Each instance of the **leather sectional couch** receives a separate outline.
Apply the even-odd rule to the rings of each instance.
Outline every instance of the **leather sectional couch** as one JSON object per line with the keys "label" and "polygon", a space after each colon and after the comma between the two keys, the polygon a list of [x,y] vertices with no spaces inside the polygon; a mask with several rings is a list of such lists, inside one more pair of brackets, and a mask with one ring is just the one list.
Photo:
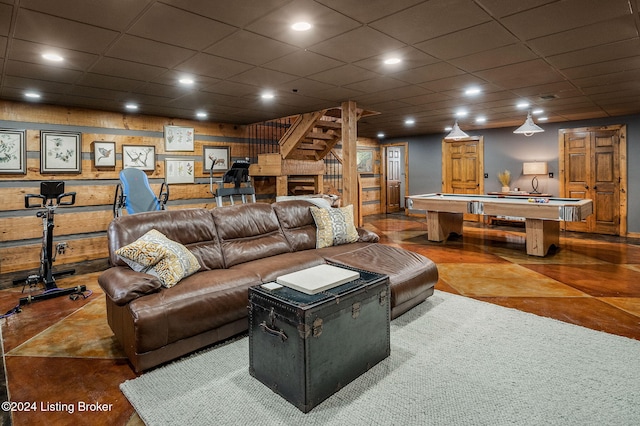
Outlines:
{"label": "leather sectional couch", "polygon": [[[303,200],[246,204],[210,209],[194,209],[159,211],[119,217],[113,220],[108,229],[109,250],[111,267],[100,275],[99,283],[105,293],[108,323],[137,373],[246,331],[248,327],[248,287],[275,280],[280,275],[328,262],[339,263],[388,275],[391,289],[391,317],[395,318],[423,301],[433,293],[438,277],[437,268],[431,260],[417,253],[379,243],[375,233],[358,227],[358,242],[316,249],[316,226],[310,208],[313,204]],[[165,288],[155,276],[133,270],[116,254],[116,250],[135,241],[153,228],[185,246],[198,260],[200,269],[171,288]]]}

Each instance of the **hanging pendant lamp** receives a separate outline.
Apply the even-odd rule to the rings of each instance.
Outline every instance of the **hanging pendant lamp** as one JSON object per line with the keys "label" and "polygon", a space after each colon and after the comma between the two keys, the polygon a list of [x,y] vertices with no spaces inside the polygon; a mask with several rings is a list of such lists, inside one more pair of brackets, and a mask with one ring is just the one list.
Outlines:
{"label": "hanging pendant lamp", "polygon": [[458,124],[458,121],[456,120],[453,127],[451,131],[448,135],[446,135],[444,139],[450,139],[457,140],[470,137],[466,133],[461,130]]}
{"label": "hanging pendant lamp", "polygon": [[533,135],[535,133],[544,132],[544,129],[536,125],[533,121],[530,110],[526,119],[523,125],[516,129],[513,133],[518,134],[523,134],[528,137]]}

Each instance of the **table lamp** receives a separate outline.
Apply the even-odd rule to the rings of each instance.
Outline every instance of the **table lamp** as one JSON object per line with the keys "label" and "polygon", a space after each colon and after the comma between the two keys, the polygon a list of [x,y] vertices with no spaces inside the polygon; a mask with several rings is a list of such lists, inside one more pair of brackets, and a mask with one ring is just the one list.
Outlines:
{"label": "table lamp", "polygon": [[538,187],[538,180],[536,175],[547,175],[547,162],[524,162],[523,165],[523,175],[533,175],[532,182],[532,187],[533,189],[532,194],[539,194]]}

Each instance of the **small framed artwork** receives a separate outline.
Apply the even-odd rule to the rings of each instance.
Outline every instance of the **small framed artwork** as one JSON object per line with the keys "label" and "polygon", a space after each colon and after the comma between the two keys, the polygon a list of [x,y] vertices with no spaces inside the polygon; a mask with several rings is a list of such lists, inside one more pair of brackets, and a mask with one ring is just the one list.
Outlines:
{"label": "small framed artwork", "polygon": [[227,171],[230,167],[229,163],[230,161],[230,148],[227,146],[203,146],[203,173],[208,174],[212,169],[214,173]]}
{"label": "small framed artwork", "polygon": [[26,130],[0,129],[0,173],[5,174],[26,174]]}
{"label": "small framed artwork", "polygon": [[194,129],[189,127],[177,126],[164,126],[165,151],[194,151]]}
{"label": "small framed artwork", "polygon": [[41,163],[40,165],[41,173],[81,173],[81,132],[40,131],[41,145]]}
{"label": "small framed artwork", "polygon": [[181,158],[165,158],[165,171],[166,177],[165,179],[167,184],[175,184],[194,183],[194,165],[195,161],[193,159]]}
{"label": "small framed artwork", "polygon": [[123,145],[122,160],[123,158],[123,168],[132,167],[147,171],[151,171],[155,170],[155,146],[143,145]]}
{"label": "small framed artwork", "polygon": [[373,173],[373,149],[357,149],[357,172],[362,173]]}
{"label": "small framed artwork", "polygon": [[116,142],[94,141],[93,144],[93,150],[94,166],[98,168],[99,167],[115,167],[116,163],[116,151],[115,153],[116,146]]}

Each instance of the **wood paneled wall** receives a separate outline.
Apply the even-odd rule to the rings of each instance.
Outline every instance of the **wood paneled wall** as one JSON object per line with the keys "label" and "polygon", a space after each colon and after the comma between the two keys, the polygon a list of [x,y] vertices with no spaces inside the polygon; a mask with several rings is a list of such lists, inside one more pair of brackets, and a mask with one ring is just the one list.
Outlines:
{"label": "wood paneled wall", "polygon": [[[57,255],[54,270],[68,264],[80,267],[82,262],[102,260],[105,268],[107,255],[106,229],[113,217],[112,210],[116,186],[119,182],[119,173],[122,168],[122,145],[154,145],[156,152],[155,170],[147,172],[153,190],[157,193],[165,176],[164,159],[168,157],[188,158],[195,160],[195,184],[171,184],[168,209],[199,207],[214,208],[216,203],[209,191],[209,176],[203,169],[203,146],[230,146],[231,160],[248,157],[248,148],[244,138],[244,127],[231,124],[220,124],[137,115],[129,115],[88,110],[6,102],[0,102],[0,129],[26,129],[27,173],[15,175],[0,174],[0,279],[0,289],[12,286],[12,280],[36,271],[39,266],[43,222],[35,214],[41,209],[25,209],[25,194],[39,194],[41,180],[60,180],[65,182],[65,192],[76,192],[76,203],[72,206],[57,208],[55,216],[54,243],[65,241],[68,246],[64,253]],[[82,170],[80,174],[40,174],[40,130],[82,132]],[[194,152],[166,152],[164,146],[164,125],[176,125],[193,127],[195,132]],[[95,167],[92,148],[93,141],[113,141],[116,145],[116,167]]]}
{"label": "wood paneled wall", "polygon": [[[36,215],[39,209],[25,209],[24,201],[25,194],[38,194],[40,182],[44,180],[60,180],[65,182],[65,192],[76,192],[76,203],[72,206],[57,208],[55,216],[54,243],[67,242],[65,253],[57,255],[54,269],[81,268],[98,269],[107,267],[107,248],[106,229],[113,217],[112,210],[116,186],[119,182],[119,173],[122,168],[122,145],[154,145],[156,152],[155,170],[147,172],[153,190],[157,194],[165,176],[164,159],[175,157],[194,159],[195,163],[195,184],[171,184],[168,209],[192,208],[196,207],[215,208],[215,200],[209,191],[209,176],[203,169],[202,158],[203,146],[230,146],[231,161],[250,156],[244,126],[87,110],[0,101],[0,129],[26,129],[27,173],[18,175],[0,174],[0,288],[13,287],[13,281],[36,271],[39,266],[43,223]],[[82,170],[80,174],[40,174],[40,130],[82,132]],[[380,151],[376,140],[363,139],[357,142],[373,148],[376,157],[374,174],[362,175],[363,189],[363,215],[380,213]],[[195,132],[194,152],[166,152],[164,146],[164,125],[176,125],[193,127]],[[92,148],[93,141],[112,141],[116,143],[116,167],[95,167]],[[269,181],[255,181],[256,191],[261,201],[270,202],[275,198],[275,184]]]}

